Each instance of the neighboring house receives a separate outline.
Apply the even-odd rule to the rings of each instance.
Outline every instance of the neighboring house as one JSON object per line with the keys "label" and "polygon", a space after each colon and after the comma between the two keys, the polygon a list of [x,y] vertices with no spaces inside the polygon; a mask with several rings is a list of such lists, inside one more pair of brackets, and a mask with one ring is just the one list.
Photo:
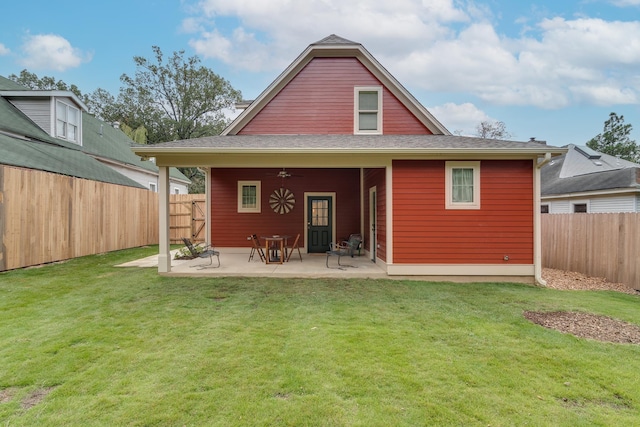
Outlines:
{"label": "neighboring house", "polygon": [[352,233],[363,234],[365,255],[393,276],[412,275],[465,280],[502,280],[541,281],[539,166],[567,150],[535,142],[518,142],[454,136],[401,85],[363,46],[333,35],[309,46],[291,65],[218,136],[133,148],[137,155],[155,157],[160,168],[161,215],[159,272],[170,272],[169,225],[165,220],[168,210],[168,166],[200,166],[207,172],[208,238],[219,247],[249,251],[247,235],[302,235],[301,247],[305,253],[325,253],[331,241],[341,241]]}
{"label": "neighboring house", "polygon": [[582,213],[640,212],[640,164],[633,163],[616,157],[595,151],[585,146],[569,145],[567,154],[555,158],[541,169],[541,212],[546,213]]}
{"label": "neighboring house", "polygon": [[[133,142],[122,132],[88,114],[85,105],[71,91],[31,90],[4,77],[0,77],[0,164],[40,170],[115,184],[147,188],[157,192],[158,184],[158,168],[154,163],[142,160],[131,151]],[[189,180],[175,168],[171,168],[171,193],[187,194]]]}

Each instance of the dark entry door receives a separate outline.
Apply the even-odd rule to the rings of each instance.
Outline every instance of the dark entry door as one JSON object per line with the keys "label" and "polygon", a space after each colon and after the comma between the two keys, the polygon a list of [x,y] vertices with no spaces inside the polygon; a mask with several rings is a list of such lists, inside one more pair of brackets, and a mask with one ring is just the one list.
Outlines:
{"label": "dark entry door", "polygon": [[308,196],[308,216],[307,220],[308,228],[308,253],[321,253],[327,251],[332,240],[332,198],[329,196]]}

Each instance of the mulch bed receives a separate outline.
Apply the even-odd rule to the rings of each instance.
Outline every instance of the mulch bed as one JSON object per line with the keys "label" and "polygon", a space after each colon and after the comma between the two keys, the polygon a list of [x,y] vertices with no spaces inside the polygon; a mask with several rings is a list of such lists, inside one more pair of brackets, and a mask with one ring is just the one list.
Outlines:
{"label": "mulch bed", "polygon": [[640,344],[640,328],[639,326],[604,316],[587,313],[577,312],[536,312],[526,311],[523,316],[533,322],[547,328],[557,330],[564,333],[568,333],[578,337],[596,340],[604,342],[621,343]]}

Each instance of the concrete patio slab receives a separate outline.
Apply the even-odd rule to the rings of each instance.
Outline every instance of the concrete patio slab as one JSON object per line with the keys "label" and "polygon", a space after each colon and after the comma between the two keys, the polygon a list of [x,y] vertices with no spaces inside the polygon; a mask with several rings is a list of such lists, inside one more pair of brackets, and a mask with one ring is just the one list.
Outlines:
{"label": "concrete patio slab", "polygon": [[[249,262],[249,252],[241,252],[232,249],[216,248],[220,253],[220,268],[215,268],[204,265],[209,263],[209,259],[178,260],[174,259],[176,251],[171,251],[171,272],[162,275],[179,277],[195,276],[277,277],[300,278],[388,278],[385,271],[365,256],[341,257],[341,268],[337,263],[338,259],[334,255],[328,259],[330,268],[326,268],[326,254],[302,254],[302,262],[297,253],[292,256],[290,261],[282,264],[264,264],[257,255]],[[155,255],[141,259],[118,265],[117,267],[130,267],[157,268],[159,256]],[[213,266],[218,265],[214,256]]]}

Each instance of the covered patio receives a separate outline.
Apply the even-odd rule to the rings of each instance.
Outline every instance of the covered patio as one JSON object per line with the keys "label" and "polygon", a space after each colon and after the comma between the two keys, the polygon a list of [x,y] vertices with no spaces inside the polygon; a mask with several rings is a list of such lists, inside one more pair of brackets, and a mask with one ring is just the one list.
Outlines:
{"label": "covered patio", "polygon": [[[328,259],[330,268],[326,268],[326,254],[302,254],[302,262],[297,256],[282,264],[264,264],[257,255],[249,262],[249,251],[243,251],[236,248],[216,248],[220,253],[221,264],[219,268],[214,268],[210,266],[197,267],[204,264],[208,264],[209,260],[200,258],[189,260],[174,259],[176,250],[171,251],[171,270],[162,274],[174,277],[188,276],[193,277],[199,276],[206,277],[271,277],[294,278],[367,278],[376,279],[389,278],[384,270],[370,260],[365,255],[350,257],[342,257],[340,261],[342,267],[338,269],[337,258],[333,256]],[[158,254],[117,266],[121,267],[158,268]],[[213,266],[218,264],[214,258]]]}

